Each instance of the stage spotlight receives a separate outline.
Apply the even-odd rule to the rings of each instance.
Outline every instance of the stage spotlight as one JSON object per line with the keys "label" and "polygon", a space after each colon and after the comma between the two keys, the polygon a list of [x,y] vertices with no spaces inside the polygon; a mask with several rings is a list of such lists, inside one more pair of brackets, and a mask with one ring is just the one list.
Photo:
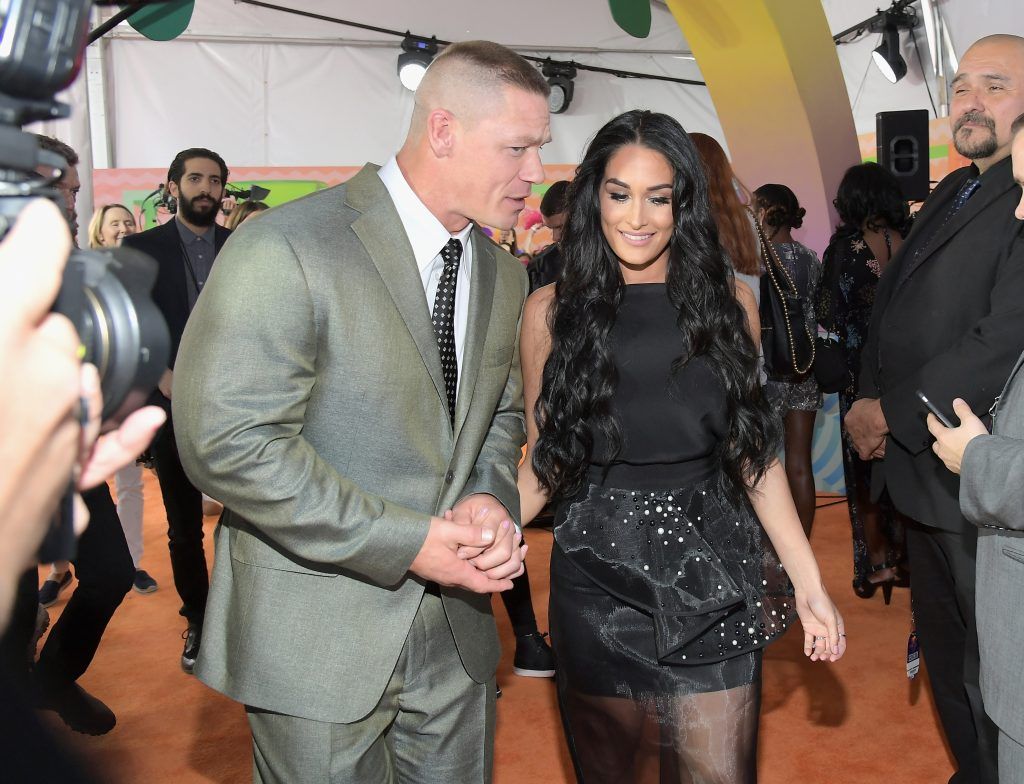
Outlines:
{"label": "stage spotlight", "polygon": [[403,52],[399,55],[397,63],[397,72],[403,86],[409,90],[415,92],[419,85],[427,68],[432,61],[438,50],[436,36],[429,39],[414,36],[407,33],[401,45]]}
{"label": "stage spotlight", "polygon": [[887,21],[882,33],[883,37],[882,42],[871,54],[876,65],[886,79],[895,84],[907,74],[907,65],[900,52],[900,45],[899,30],[896,24]]}
{"label": "stage spotlight", "polygon": [[574,86],[573,80],[577,74],[574,64],[554,62],[549,59],[543,63],[542,72],[547,79],[551,89],[549,97],[549,111],[554,114],[564,113],[568,108],[573,98]]}

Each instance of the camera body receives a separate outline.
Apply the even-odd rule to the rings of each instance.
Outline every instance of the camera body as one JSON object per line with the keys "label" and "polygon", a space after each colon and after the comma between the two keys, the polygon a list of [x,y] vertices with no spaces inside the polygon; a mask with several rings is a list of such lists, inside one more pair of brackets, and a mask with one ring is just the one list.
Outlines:
{"label": "camera body", "polygon": [[[53,186],[63,177],[67,164],[60,156],[40,150],[35,137],[18,127],[32,121],[67,116],[68,108],[54,100],[55,93],[72,82],[82,65],[87,37],[91,0],[0,0],[0,237],[4,236],[26,204],[35,198],[50,198],[65,212],[66,206]],[[105,428],[113,427],[146,401],[167,366],[171,343],[166,323],[150,295],[157,273],[157,262],[137,251],[120,247],[98,251],[74,250],[67,261],[59,293],[52,309],[68,317],[76,327],[82,344],[82,360],[94,364],[99,371],[103,403],[102,417]],[[70,510],[73,487],[69,476],[69,492],[40,551],[40,561],[69,560],[74,553],[75,541]]]}

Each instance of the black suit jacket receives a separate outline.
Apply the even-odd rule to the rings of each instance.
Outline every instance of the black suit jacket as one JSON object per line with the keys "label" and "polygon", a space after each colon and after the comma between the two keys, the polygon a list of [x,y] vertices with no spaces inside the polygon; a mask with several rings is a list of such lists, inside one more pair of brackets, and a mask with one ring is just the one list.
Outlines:
{"label": "black suit jacket", "polygon": [[[161,225],[135,235],[124,237],[123,245],[146,253],[158,262],[158,272],[151,296],[163,314],[169,329],[171,340],[169,367],[173,369],[181,338],[190,313],[183,251],[177,227],[174,218]],[[231,234],[230,230],[216,224],[214,238],[215,254],[219,253],[224,243]]]}
{"label": "black suit jacket", "polygon": [[964,398],[978,415],[988,412],[1024,345],[1024,225],[1013,216],[1020,192],[1012,177],[1010,158],[992,166],[981,178],[981,186],[958,213],[946,220],[954,198],[965,180],[978,174],[974,165],[957,170],[946,177],[929,197],[905,243],[885,271],[877,289],[868,340],[863,351],[859,397],[879,398],[890,431],[884,460],[875,462],[873,488],[876,494],[885,486],[898,509],[923,524],[958,532],[967,526],[958,506],[959,477],[947,471],[930,449],[932,438],[925,424],[926,410],[915,394],[918,388],[952,418],[951,401],[956,397]]}

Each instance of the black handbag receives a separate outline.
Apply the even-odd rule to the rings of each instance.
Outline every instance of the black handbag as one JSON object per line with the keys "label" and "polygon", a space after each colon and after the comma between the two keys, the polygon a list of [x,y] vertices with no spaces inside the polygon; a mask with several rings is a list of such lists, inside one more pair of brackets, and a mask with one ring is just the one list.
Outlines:
{"label": "black handbag", "polygon": [[823,261],[824,277],[819,294],[819,305],[817,309],[820,324],[826,331],[825,335],[820,334],[816,337],[815,356],[813,371],[819,386],[824,393],[839,393],[851,384],[851,376],[848,366],[846,353],[835,328],[835,307],[839,268],[838,261],[832,258],[831,246],[826,251]]}
{"label": "black handbag", "polygon": [[814,337],[808,328],[806,319],[807,303],[778,257],[773,246],[765,237],[759,224],[755,219],[754,224],[758,235],[766,271],[761,280],[761,293],[759,311],[761,323],[761,342],[765,371],[771,380],[790,380],[804,376],[811,370],[815,357],[815,344]]}

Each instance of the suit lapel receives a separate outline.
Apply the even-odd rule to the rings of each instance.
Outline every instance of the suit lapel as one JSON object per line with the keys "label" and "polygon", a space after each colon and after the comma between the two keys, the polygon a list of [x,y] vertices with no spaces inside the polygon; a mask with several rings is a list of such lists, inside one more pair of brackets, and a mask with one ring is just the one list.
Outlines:
{"label": "suit lapel", "polygon": [[989,205],[1003,194],[1006,189],[999,187],[999,183],[992,182],[989,188],[980,188],[957,213],[948,219],[945,224],[940,227],[925,249],[916,257],[908,267],[905,276],[911,275],[919,266],[940,249],[957,233]]}
{"label": "suit lapel", "polygon": [[163,246],[165,257],[169,266],[169,278],[173,283],[174,296],[181,311],[186,317],[189,313],[188,290],[182,245],[175,217],[161,225],[162,232],[156,237]]}
{"label": "suit lapel", "polygon": [[376,167],[366,166],[349,181],[346,196],[347,203],[362,214],[352,224],[353,230],[362,243],[378,271],[420,354],[442,402],[447,403],[442,367],[428,307],[412,250],[394,204],[376,173]]}
{"label": "suit lapel", "polygon": [[215,243],[215,256],[219,253],[224,244],[231,234],[230,230],[218,225],[215,228],[214,245]]}
{"label": "suit lapel", "polygon": [[469,411],[481,365],[484,346],[490,321],[496,278],[496,261],[494,255],[494,246],[475,229],[471,234],[473,251],[471,287],[463,355],[463,365],[460,371],[459,391],[455,410],[455,438],[457,439]]}

